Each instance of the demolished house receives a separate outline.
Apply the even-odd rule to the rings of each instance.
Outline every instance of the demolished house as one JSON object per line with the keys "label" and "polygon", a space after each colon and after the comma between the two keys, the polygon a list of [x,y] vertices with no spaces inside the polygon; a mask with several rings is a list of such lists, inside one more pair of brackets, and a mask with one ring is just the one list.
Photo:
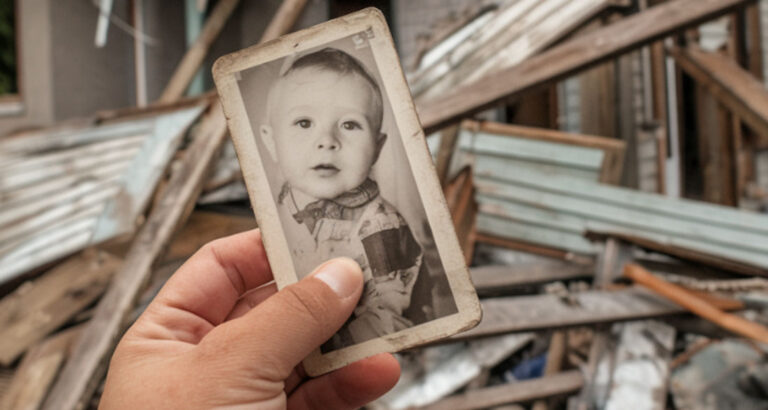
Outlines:
{"label": "demolished house", "polygon": [[68,409],[97,407],[108,360],[120,336],[182,262],[209,240],[257,227],[218,99],[208,74],[216,57],[370,5],[383,9],[392,31],[464,255],[483,308],[483,319],[477,327],[444,340],[398,354],[403,373],[396,388],[366,407],[373,409],[626,409],[768,409],[768,2],[739,0],[639,0],[305,1],[240,2],[236,0],[169,2],[127,1],[67,2],[15,1],[18,84],[15,94],[0,103],[0,409]]}

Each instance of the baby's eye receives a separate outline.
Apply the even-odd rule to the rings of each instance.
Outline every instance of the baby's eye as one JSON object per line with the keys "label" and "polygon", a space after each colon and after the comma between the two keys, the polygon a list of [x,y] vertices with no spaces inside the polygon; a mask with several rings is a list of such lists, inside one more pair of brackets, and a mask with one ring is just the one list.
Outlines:
{"label": "baby's eye", "polygon": [[301,119],[297,121],[293,124],[305,129],[306,129],[310,128],[312,124],[311,120],[305,119]]}
{"label": "baby's eye", "polygon": [[362,127],[360,123],[356,121],[346,121],[341,124],[343,129],[348,130],[355,130],[362,129]]}

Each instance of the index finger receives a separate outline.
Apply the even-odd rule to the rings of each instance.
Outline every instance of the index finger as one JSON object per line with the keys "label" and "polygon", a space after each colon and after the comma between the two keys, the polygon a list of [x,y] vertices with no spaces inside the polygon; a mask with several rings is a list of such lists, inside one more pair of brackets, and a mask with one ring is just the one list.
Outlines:
{"label": "index finger", "polygon": [[266,255],[259,230],[255,229],[213,241],[205,245],[198,251],[172,276],[147,309],[148,313],[162,310],[166,321],[172,321],[173,317],[171,310],[196,316],[205,320],[212,326],[216,326],[225,320],[241,296],[248,291],[271,281],[273,277]]}

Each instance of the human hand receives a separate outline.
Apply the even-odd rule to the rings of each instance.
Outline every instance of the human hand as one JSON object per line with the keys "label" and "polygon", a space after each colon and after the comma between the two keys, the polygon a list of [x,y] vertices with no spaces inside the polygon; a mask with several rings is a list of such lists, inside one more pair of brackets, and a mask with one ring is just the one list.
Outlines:
{"label": "human hand", "polygon": [[244,408],[275,409],[292,408],[343,409],[359,407],[388,391],[399,378],[399,365],[391,354],[381,354],[352,364],[316,378],[307,378],[299,363],[311,352],[331,337],[344,323],[354,309],[362,290],[362,274],[358,265],[349,259],[335,259],[322,265],[306,278],[277,292],[274,284],[262,286],[273,279],[258,230],[254,230],[211,242],[196,253],[176,272],[121,340],[112,358],[100,405],[101,409]]}

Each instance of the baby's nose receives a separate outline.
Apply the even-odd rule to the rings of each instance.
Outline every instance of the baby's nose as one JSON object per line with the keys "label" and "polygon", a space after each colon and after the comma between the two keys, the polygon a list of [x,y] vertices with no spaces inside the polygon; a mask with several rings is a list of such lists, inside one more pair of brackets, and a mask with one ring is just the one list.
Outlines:
{"label": "baby's nose", "polygon": [[321,141],[317,143],[317,148],[322,150],[323,149],[336,150],[340,147],[337,141]]}
{"label": "baby's nose", "polygon": [[321,150],[325,149],[334,151],[340,149],[340,143],[333,131],[329,131],[331,132],[326,132],[318,139],[317,144],[317,148]]}

